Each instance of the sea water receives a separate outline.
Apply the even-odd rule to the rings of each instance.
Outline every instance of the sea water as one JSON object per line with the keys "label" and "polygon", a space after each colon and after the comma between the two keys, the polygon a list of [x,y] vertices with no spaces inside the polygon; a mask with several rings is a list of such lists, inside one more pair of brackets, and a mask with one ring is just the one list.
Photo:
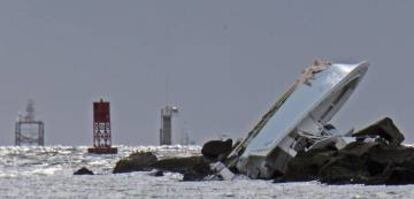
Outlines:
{"label": "sea water", "polygon": [[[277,184],[263,180],[253,180],[242,178],[230,181],[181,182],[183,175],[176,173],[167,173],[162,177],[154,177],[148,174],[152,172],[137,172],[122,174],[112,174],[112,170],[118,160],[136,151],[152,151],[160,158],[175,157],[186,157],[200,154],[200,146],[181,146],[138,146],[134,147],[128,146],[117,146],[119,151],[118,155],[96,155],[87,153],[87,147],[83,146],[76,147],[66,146],[22,147],[8,146],[0,147],[0,198],[192,198],[309,198],[313,199],[322,198],[414,198],[414,186],[372,186],[356,185],[334,186],[326,185],[316,182],[287,183]],[[96,174],[92,176],[74,176],[73,172],[85,166]]]}

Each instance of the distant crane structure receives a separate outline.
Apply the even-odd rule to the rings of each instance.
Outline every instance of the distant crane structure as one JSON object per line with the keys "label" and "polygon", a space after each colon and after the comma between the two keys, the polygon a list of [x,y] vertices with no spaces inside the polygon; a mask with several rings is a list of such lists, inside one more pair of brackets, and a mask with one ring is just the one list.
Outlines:
{"label": "distant crane structure", "polygon": [[161,109],[161,119],[160,138],[160,145],[171,145],[172,143],[172,118],[174,114],[178,114],[178,108],[174,106],[167,105],[167,106]]}
{"label": "distant crane structure", "polygon": [[29,100],[29,101],[26,108],[26,113],[25,115],[21,115],[19,114],[18,118],[15,124],[15,145],[17,146],[28,145],[33,145],[44,146],[44,125],[43,121],[37,120],[35,120],[35,115],[34,102],[33,100]]}
{"label": "distant crane structure", "polygon": [[102,100],[104,99],[99,99],[101,101],[93,103],[93,147],[88,149],[88,153],[103,154],[117,154],[117,148],[112,147],[112,133],[111,129],[110,108],[110,103]]}

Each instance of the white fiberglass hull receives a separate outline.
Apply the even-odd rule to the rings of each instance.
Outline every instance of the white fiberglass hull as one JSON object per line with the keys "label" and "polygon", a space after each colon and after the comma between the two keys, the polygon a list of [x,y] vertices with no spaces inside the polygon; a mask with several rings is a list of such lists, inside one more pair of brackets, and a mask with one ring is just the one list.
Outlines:
{"label": "white fiberglass hull", "polygon": [[316,71],[312,71],[311,76],[307,76],[298,83],[286,99],[282,102],[276,102],[280,104],[277,110],[261,124],[260,130],[255,133],[250,134],[240,146],[242,150],[236,148],[236,150],[243,151],[238,159],[237,164],[238,170],[254,178],[270,178],[275,172],[279,172],[283,173],[286,169],[288,160],[295,156],[298,151],[306,150],[312,142],[312,138],[322,138],[328,136],[324,134],[324,127],[339,110],[351,95],[365,74],[368,68],[368,63],[364,62],[357,64],[327,64],[323,69]]}

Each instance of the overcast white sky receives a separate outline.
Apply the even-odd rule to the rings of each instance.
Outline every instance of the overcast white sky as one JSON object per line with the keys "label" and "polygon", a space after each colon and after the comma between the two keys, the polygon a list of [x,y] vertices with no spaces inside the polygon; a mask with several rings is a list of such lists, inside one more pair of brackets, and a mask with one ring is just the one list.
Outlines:
{"label": "overcast white sky", "polygon": [[349,1],[250,1],[230,0],[188,1],[82,0],[40,0],[36,1],[6,0],[0,2],[0,145],[12,145],[14,141],[14,123],[18,111],[24,110],[28,97],[35,100],[38,117],[46,122],[46,144],[81,145],[91,145],[92,101],[97,100],[102,96],[111,101],[114,138],[114,144],[143,145],[158,144],[159,111],[168,101],[182,108],[179,116],[180,128],[191,131],[190,137],[200,143],[226,133],[234,137],[243,137],[253,126],[281,93],[296,79],[303,68],[316,58],[324,58],[334,61],[357,62],[367,59],[371,64],[368,74],[354,95],[337,115],[334,123],[345,131],[354,126],[358,129],[384,116],[391,116],[404,132],[408,143],[414,142],[414,90],[413,63],[414,41],[414,1],[403,0],[397,1],[361,0]]}

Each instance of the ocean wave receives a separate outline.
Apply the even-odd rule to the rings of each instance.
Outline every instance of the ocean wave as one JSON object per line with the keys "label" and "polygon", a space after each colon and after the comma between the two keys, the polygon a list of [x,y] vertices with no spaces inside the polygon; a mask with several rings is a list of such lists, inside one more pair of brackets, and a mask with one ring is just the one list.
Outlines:
{"label": "ocean wave", "polygon": [[113,168],[118,160],[135,152],[154,152],[159,158],[163,158],[171,156],[180,156],[182,157],[200,154],[201,146],[184,146],[180,145],[166,146],[125,146],[121,145],[117,146],[119,152],[118,154],[100,155],[87,153],[88,146],[64,146],[58,145],[56,146],[0,146],[0,177],[13,177],[33,175],[43,176],[58,175],[71,175],[73,172],[81,167],[86,167],[98,174],[106,174],[111,173]]}

